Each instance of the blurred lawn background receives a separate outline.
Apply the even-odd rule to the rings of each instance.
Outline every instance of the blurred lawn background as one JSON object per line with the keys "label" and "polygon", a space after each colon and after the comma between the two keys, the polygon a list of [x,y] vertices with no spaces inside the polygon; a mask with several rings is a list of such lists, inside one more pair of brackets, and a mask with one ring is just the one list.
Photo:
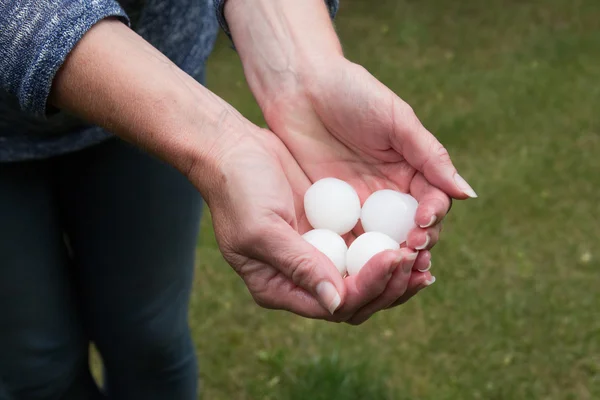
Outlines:
{"label": "blurred lawn background", "polygon": [[[190,320],[200,358],[203,399],[300,399],[304,400],[407,399],[600,399],[600,124],[600,0],[459,0],[343,0],[336,25],[348,58],[361,64],[413,106],[418,116],[449,150],[457,167],[479,194],[478,200],[456,203],[446,222],[442,239],[433,252],[433,272],[439,280],[402,308],[379,314],[360,327],[324,323],[257,308],[240,280],[223,260],[215,242],[208,213],[204,219]],[[222,36],[209,63],[208,86],[256,123],[262,123],[260,112],[247,88],[238,57]]]}

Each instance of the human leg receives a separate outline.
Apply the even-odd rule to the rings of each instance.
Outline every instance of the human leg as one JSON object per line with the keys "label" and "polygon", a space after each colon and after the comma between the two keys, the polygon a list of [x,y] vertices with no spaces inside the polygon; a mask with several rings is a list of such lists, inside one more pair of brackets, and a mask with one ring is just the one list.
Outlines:
{"label": "human leg", "polygon": [[69,259],[63,238],[57,200],[54,194],[52,161],[38,161],[17,163],[0,163],[0,394],[11,400],[79,400],[102,398],[89,373],[88,362],[88,341],[84,334],[78,310]]}
{"label": "human leg", "polygon": [[87,329],[105,361],[109,398],[114,399],[153,399],[190,400],[196,398],[198,376],[195,355],[187,320],[196,244],[202,207],[200,195],[184,177],[172,168],[115,138],[98,146],[73,154],[61,164],[61,201],[66,217],[68,234],[76,266],[80,273]]}

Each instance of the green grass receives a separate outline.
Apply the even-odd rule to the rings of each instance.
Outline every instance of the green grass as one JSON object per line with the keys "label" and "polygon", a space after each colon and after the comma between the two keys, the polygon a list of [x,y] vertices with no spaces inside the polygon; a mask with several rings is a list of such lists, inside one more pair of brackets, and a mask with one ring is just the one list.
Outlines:
{"label": "green grass", "polygon": [[[204,222],[190,319],[201,363],[204,399],[400,399],[552,399],[600,399],[600,115],[600,3],[596,0],[479,1],[405,0],[344,0],[336,24],[348,58],[360,63],[412,105],[425,124],[447,146],[457,166],[481,196],[475,201],[456,203],[446,223],[442,240],[433,252],[433,272],[439,280],[404,307],[378,315],[361,327],[322,323],[258,308],[217,250],[208,215]],[[245,84],[238,58],[222,37],[209,63],[208,86],[258,124],[263,121]]]}

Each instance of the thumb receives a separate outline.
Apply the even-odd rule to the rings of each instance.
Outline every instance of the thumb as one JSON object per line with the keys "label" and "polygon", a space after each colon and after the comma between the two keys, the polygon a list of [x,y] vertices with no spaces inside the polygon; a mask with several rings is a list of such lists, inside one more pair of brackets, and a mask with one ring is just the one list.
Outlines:
{"label": "thumb", "polygon": [[[269,225],[254,248],[255,257],[277,269],[286,276],[296,285],[314,296],[321,306],[332,314],[340,307],[345,291],[345,285],[339,272],[330,259],[301,237],[302,236],[282,219],[276,226]],[[283,303],[288,302],[281,298]]]}
{"label": "thumb", "polygon": [[393,148],[404,157],[409,164],[423,174],[429,182],[450,196],[457,199],[476,198],[477,195],[470,185],[458,173],[451,160],[449,153],[441,143],[424,127],[408,104],[399,99],[395,103],[393,119],[393,128],[390,139]]}

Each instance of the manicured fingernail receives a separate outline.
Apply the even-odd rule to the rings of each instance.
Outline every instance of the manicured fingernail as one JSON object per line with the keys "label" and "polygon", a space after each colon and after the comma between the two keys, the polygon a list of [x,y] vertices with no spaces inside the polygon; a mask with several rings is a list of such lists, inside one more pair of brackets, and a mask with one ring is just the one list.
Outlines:
{"label": "manicured fingernail", "polygon": [[418,269],[419,272],[426,272],[430,270],[432,265],[431,259],[425,269]]}
{"label": "manicured fingernail", "polygon": [[396,263],[400,263],[404,260],[412,261],[416,260],[417,257],[419,253],[417,252],[419,251],[415,251],[413,252],[412,252],[408,255],[404,256],[403,254],[399,254],[396,259],[395,261]]}
{"label": "manicured fingernail", "polygon": [[322,281],[317,285],[316,290],[317,294],[320,298],[321,302],[328,310],[332,315],[337,309],[341,302],[341,298],[334,285],[327,281]]}
{"label": "manicured fingernail", "polygon": [[476,198],[478,197],[476,193],[473,189],[467,182],[464,178],[462,178],[457,172],[454,176],[454,179],[457,186],[467,195],[471,198]]}
{"label": "manicured fingernail", "polygon": [[434,283],[435,283],[436,279],[435,276],[430,276],[432,277],[428,280],[425,280],[423,283],[423,288],[430,286]]}
{"label": "manicured fingernail", "polygon": [[408,255],[402,260],[402,258],[398,261],[403,263],[403,269],[406,274],[410,274],[411,272],[416,259],[419,253],[417,252],[413,252]]}
{"label": "manicured fingernail", "polygon": [[430,237],[428,233],[426,233],[426,239],[424,243],[421,245],[414,248],[417,250],[423,250],[428,247],[428,246],[430,242]]}
{"label": "manicured fingernail", "polygon": [[430,220],[427,224],[423,225],[418,225],[422,228],[427,228],[433,226],[437,220],[437,216],[433,214]]}

